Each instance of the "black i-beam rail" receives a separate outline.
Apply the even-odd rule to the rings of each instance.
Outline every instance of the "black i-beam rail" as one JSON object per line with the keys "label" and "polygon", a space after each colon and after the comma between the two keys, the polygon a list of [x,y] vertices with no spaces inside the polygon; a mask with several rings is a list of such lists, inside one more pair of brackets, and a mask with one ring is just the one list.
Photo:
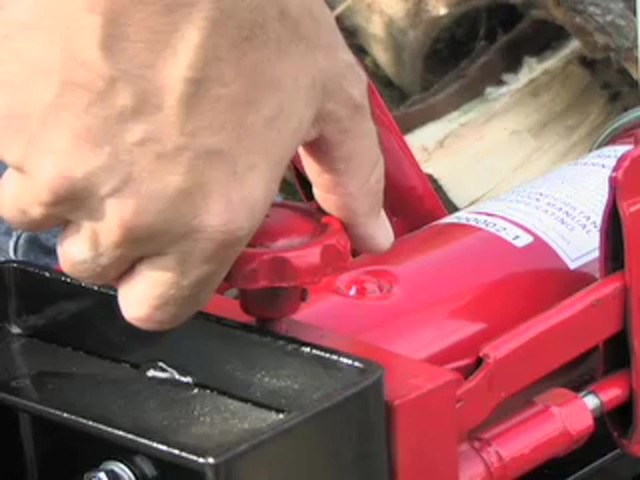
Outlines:
{"label": "black i-beam rail", "polygon": [[87,287],[59,275],[14,262],[0,263],[0,435],[4,455],[0,464],[0,479],[11,480],[388,480],[390,471],[382,370],[377,366],[356,358],[200,313],[180,328],[164,333],[143,332],[129,325],[120,316],[115,296],[109,291]]}

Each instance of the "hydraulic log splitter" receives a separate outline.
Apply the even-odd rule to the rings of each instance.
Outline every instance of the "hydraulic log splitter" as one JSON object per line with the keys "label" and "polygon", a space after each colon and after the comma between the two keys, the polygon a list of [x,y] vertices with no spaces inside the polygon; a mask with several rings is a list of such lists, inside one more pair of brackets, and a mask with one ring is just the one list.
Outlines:
{"label": "hydraulic log splitter", "polygon": [[371,99],[387,166],[385,207],[398,237],[392,249],[380,255],[354,253],[340,222],[317,209],[300,163],[295,161],[303,203],[277,202],[206,310],[184,326],[162,334],[137,331],[120,317],[112,291],[79,284],[59,274],[16,263],[2,264],[3,335],[0,339],[0,411],[6,455],[0,465],[0,479],[189,480],[503,480],[519,478],[631,478],[640,472],[640,402],[640,113],[632,110],[609,127],[589,154],[503,196],[450,213],[417,164],[382,100],[371,86]]}

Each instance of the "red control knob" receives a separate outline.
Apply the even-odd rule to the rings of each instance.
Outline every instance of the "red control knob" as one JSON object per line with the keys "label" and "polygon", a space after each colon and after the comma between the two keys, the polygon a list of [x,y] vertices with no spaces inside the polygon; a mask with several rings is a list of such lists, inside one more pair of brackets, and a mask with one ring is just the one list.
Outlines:
{"label": "red control knob", "polygon": [[343,226],[336,218],[328,216],[306,204],[290,202],[278,202],[272,206],[265,220],[245,249],[240,255],[227,276],[227,282],[232,286],[239,289],[241,305],[245,313],[262,320],[273,320],[293,314],[300,306],[305,286],[318,282],[324,277],[345,267],[351,259],[351,245]]}

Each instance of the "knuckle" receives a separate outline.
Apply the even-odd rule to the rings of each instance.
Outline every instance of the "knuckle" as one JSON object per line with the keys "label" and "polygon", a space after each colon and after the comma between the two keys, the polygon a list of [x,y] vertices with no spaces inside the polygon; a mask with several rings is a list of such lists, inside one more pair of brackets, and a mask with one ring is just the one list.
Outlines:
{"label": "knuckle", "polygon": [[47,214],[45,210],[35,205],[26,206],[8,205],[3,205],[2,220],[9,224],[14,228],[22,230],[32,230],[39,229],[40,224],[44,222],[47,218]]}
{"label": "knuckle", "polygon": [[91,229],[87,228],[83,231],[74,231],[64,234],[60,239],[58,245],[58,258],[61,269],[67,274],[82,281],[100,284],[109,283],[116,280],[130,265],[133,260],[125,248],[114,244],[110,238],[105,236],[102,230]]}
{"label": "knuckle", "polygon": [[40,181],[39,193],[37,192],[38,203],[43,210],[54,210],[58,208],[65,202],[71,198],[76,189],[75,186],[76,182],[71,177],[57,174],[45,175]]}
{"label": "knuckle", "polygon": [[22,175],[12,169],[8,169],[2,179],[2,187],[0,190],[0,200],[2,219],[13,227],[23,230],[41,230],[44,224],[50,224],[52,219],[49,211],[41,205],[33,191],[33,185]]}
{"label": "knuckle", "polygon": [[86,262],[83,262],[81,258],[75,257],[66,250],[58,248],[58,261],[60,269],[67,275],[78,280],[90,282],[92,276],[87,273]]}
{"label": "knuckle", "polygon": [[144,305],[140,303],[136,304],[119,294],[119,307],[123,317],[131,324],[141,329],[150,331],[157,330],[161,330],[165,329],[166,319],[160,317],[158,313]]}
{"label": "knuckle", "polygon": [[[173,308],[167,306],[149,299],[148,297],[142,297],[138,292],[139,289],[150,286],[146,281],[144,285],[138,285],[121,288],[118,292],[118,300],[121,313],[125,320],[132,325],[143,330],[152,331],[167,331],[179,325],[187,320],[187,316],[179,313]],[[180,301],[176,298],[172,298],[169,294],[165,300],[173,304]]]}
{"label": "knuckle", "polygon": [[60,267],[67,274],[77,278],[85,279],[89,276],[88,267],[92,265],[95,269],[95,252],[91,247],[88,242],[75,238],[68,238],[59,240],[57,250]]}
{"label": "knuckle", "polygon": [[131,246],[135,239],[144,233],[145,228],[140,220],[135,215],[132,211],[123,209],[113,215],[108,230],[108,238],[107,242],[108,246],[111,250],[120,251],[125,249]]}
{"label": "knuckle", "polygon": [[57,252],[60,268],[67,274],[81,281],[98,283],[111,280],[108,276],[110,264],[115,260],[111,252],[106,252],[102,250],[98,240],[96,232],[92,229],[82,229],[72,225],[63,233],[58,242]]}

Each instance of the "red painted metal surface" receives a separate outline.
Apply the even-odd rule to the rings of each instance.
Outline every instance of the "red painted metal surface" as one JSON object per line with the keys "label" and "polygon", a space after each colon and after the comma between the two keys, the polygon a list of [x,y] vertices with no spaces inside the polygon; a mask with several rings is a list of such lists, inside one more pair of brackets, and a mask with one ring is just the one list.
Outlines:
{"label": "red painted metal surface", "polygon": [[458,413],[462,434],[472,430],[489,417],[504,399],[512,396],[541,380],[560,366],[565,365],[593,349],[622,330],[624,321],[625,284],[622,275],[617,274],[579,292],[556,306],[533,318],[484,346],[480,353],[482,364],[475,374],[458,390]]}
{"label": "red painted metal surface", "polygon": [[631,380],[629,371],[623,371],[607,377],[599,381],[595,384],[589,387],[589,391],[596,395],[602,404],[604,413],[613,411],[627,403],[631,396]]}
{"label": "red painted metal surface", "polygon": [[314,327],[292,319],[284,319],[268,324],[273,330],[311,343],[371,360],[383,366],[385,370],[386,394],[389,411],[389,430],[391,439],[394,470],[392,478],[402,480],[455,480],[459,479],[457,421],[455,416],[456,392],[463,380],[460,376],[446,369],[407,358],[357,340]]}
{"label": "red painted metal surface", "polygon": [[[379,255],[361,255],[313,285],[289,284],[296,296],[306,286],[306,300],[296,304],[294,318],[278,319],[264,326],[288,335],[378,362],[385,367],[395,480],[511,479],[527,472],[547,460],[579,447],[593,430],[593,416],[578,394],[562,388],[564,381],[577,381],[586,372],[594,378],[607,371],[600,348],[624,329],[628,313],[633,356],[640,352],[634,332],[640,332],[640,294],[628,296],[628,287],[636,290],[640,276],[640,237],[629,233],[640,231],[640,198],[633,193],[640,179],[640,149],[623,158],[615,183],[625,240],[625,258],[635,266],[622,272],[602,268],[617,266],[615,250],[607,246],[618,237],[611,231],[603,232],[605,247],[602,256],[578,269],[571,269],[537,233],[529,230],[534,242],[517,247],[495,234],[467,225],[435,221],[445,212],[432,187],[415,162],[384,104],[372,89],[372,103],[386,157],[388,182],[385,206],[399,236],[391,250]],[[621,406],[630,396],[629,377],[635,393],[640,381],[640,374],[634,364],[630,372],[603,380],[592,387],[608,410]],[[219,297],[213,300],[208,311],[247,322],[256,321],[232,299]],[[268,289],[253,289],[259,310],[284,303],[268,283]],[[637,443],[635,432],[625,444],[632,453]],[[285,226],[273,238],[286,237],[292,225]],[[242,284],[243,266],[233,272]],[[633,134],[617,142],[636,141]],[[558,371],[566,368],[565,377],[558,376]],[[273,319],[284,313],[276,309]],[[302,233],[308,236],[308,223]]]}
{"label": "red painted metal surface", "polygon": [[482,345],[563,300],[596,280],[595,264],[587,265],[583,270],[569,270],[552,249],[539,239],[526,247],[517,248],[494,234],[466,225],[436,223],[398,239],[392,249],[381,255],[360,257],[354,260],[348,271],[328,278],[309,289],[309,299],[296,314],[297,319],[383,347],[402,355],[467,372],[474,368]]}
{"label": "red painted metal surface", "polygon": [[[566,389],[555,388],[533,399],[532,405],[510,419],[485,431],[473,434],[469,440],[461,445],[460,452],[461,480],[508,480],[518,478],[550,460],[571,452],[580,447],[594,433],[595,423],[594,413],[579,394]],[[597,392],[608,400],[602,404],[605,410],[614,408],[628,401],[630,392],[628,372],[623,372],[589,387],[589,392]]]}
{"label": "red painted metal surface", "polygon": [[347,266],[351,258],[351,246],[349,238],[341,223],[335,218],[323,214],[317,209],[309,205],[281,202],[272,207],[265,220],[227,274],[226,280],[229,285],[239,289],[241,307],[247,314],[262,320],[269,320],[293,314],[299,308],[303,295],[303,288],[319,281],[323,278]]}
{"label": "red painted metal surface", "polygon": [[[619,216],[623,241],[624,277],[627,290],[626,307],[626,328],[631,359],[631,382],[634,399],[632,406],[632,412],[633,420],[629,432],[621,433],[621,443],[624,449],[633,455],[640,456],[640,403],[637,398],[640,393],[640,234],[640,188],[640,148],[636,148],[626,155],[619,165],[612,179],[612,185],[615,192],[616,210]],[[622,141],[632,141],[637,144],[638,135],[626,135]]]}
{"label": "red painted metal surface", "polygon": [[397,236],[401,236],[443,217],[448,213],[434,186],[421,169],[416,161],[391,113],[374,85],[370,82],[369,89],[370,102],[373,118],[378,128],[378,133],[382,151],[385,158],[386,172],[385,185],[386,183],[385,208]]}

